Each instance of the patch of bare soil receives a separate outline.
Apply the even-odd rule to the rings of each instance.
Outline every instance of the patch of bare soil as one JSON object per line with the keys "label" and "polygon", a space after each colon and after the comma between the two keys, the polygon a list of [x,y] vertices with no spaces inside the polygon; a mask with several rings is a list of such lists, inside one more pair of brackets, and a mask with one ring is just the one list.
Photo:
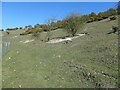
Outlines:
{"label": "patch of bare soil", "polygon": [[31,40],[19,41],[23,43],[28,43],[34,41],[34,39]]}
{"label": "patch of bare soil", "polygon": [[76,36],[72,37],[60,38],[53,39],[47,42],[48,43],[57,43],[67,41],[71,41],[76,38],[78,38],[85,35],[86,34],[77,34]]}

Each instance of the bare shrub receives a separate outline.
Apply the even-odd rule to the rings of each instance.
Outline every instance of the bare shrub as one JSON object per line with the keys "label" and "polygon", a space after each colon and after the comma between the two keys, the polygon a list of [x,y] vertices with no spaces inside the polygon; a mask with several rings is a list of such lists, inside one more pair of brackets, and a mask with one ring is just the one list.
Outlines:
{"label": "bare shrub", "polygon": [[64,27],[66,31],[67,29],[67,32],[73,36],[75,36],[75,35],[79,29],[79,28],[83,26],[85,21],[84,21],[83,17],[77,14],[71,13],[73,14],[71,14],[65,18],[65,27]]}

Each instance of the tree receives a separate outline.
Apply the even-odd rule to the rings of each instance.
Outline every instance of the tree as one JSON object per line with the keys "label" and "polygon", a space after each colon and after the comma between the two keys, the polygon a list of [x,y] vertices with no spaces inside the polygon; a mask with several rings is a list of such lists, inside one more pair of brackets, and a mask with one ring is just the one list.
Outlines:
{"label": "tree", "polygon": [[85,21],[85,23],[88,19],[89,21],[89,15],[84,15],[81,17],[82,21]]}
{"label": "tree", "polygon": [[34,28],[40,27],[40,24],[36,24],[35,26],[34,24]]}
{"label": "tree", "polygon": [[15,30],[20,29],[17,27],[12,30],[16,29]]}
{"label": "tree", "polygon": [[102,12],[98,13],[97,17],[98,15],[98,18],[106,19],[107,17],[106,13],[105,12]]}
{"label": "tree", "polygon": [[28,29],[33,29],[32,25],[28,25]]}
{"label": "tree", "polygon": [[46,34],[47,41],[49,41],[52,35],[52,31],[51,33],[52,30],[52,27],[51,26],[53,22],[54,24],[55,18],[50,18],[46,21],[47,29],[47,36]]}
{"label": "tree", "polygon": [[25,26],[25,30],[29,29],[28,28],[28,26]]}
{"label": "tree", "polygon": [[104,16],[102,12],[99,12],[97,16],[101,18]]}
{"label": "tree", "polygon": [[89,17],[96,17],[97,16],[93,11],[90,15],[89,13]]}
{"label": "tree", "polygon": [[110,16],[117,15],[117,11],[115,9],[111,8],[104,13],[108,16]]}
{"label": "tree", "polygon": [[47,25],[46,24],[42,24],[38,26],[44,30],[42,31],[47,31]]}
{"label": "tree", "polygon": [[65,18],[65,27],[64,27],[67,31],[67,32],[73,36],[74,37],[77,32],[77,31],[79,28],[80,23],[82,23],[82,20],[80,20],[80,16],[77,14],[71,13],[73,14],[71,14]]}
{"label": "tree", "polygon": [[117,12],[119,16],[120,14],[120,2],[119,0],[117,7]]}
{"label": "tree", "polygon": [[18,28],[21,29],[22,29],[22,27]]}
{"label": "tree", "polygon": [[33,31],[32,36],[35,40],[39,39],[40,35],[42,31],[41,32],[38,28],[34,28],[34,33]]}
{"label": "tree", "polygon": [[4,29],[1,29],[0,31],[4,31]]}

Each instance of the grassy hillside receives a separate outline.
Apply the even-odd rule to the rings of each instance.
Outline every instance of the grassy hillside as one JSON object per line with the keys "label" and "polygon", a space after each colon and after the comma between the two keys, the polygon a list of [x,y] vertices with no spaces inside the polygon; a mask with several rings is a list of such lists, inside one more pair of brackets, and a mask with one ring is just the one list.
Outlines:
{"label": "grassy hillside", "polygon": [[[67,43],[69,44],[64,44],[63,42],[55,44],[46,43],[39,40],[34,41],[29,43],[21,43],[20,41],[28,39],[32,39],[31,35],[23,36],[19,36],[19,34],[23,31],[11,31],[9,36],[4,31],[3,42],[10,42],[10,48],[9,50],[3,58],[3,73],[3,88],[19,88],[17,87],[24,88],[50,88],[48,87],[57,88],[61,87],[64,88],[79,88],[110,87],[117,87],[118,73],[118,57],[117,59],[118,50],[117,52],[118,46],[118,35],[114,34],[107,35],[106,33],[110,31],[112,27],[113,26],[117,26],[117,20],[113,21],[108,21],[108,19],[102,21],[90,23],[86,25],[86,29],[82,32],[88,32],[89,34],[73,40],[74,41]],[[66,35],[66,33],[60,30],[52,32],[53,36],[52,38],[59,36]],[[45,37],[42,33],[41,38]],[[19,37],[14,38],[12,37],[17,36]]]}

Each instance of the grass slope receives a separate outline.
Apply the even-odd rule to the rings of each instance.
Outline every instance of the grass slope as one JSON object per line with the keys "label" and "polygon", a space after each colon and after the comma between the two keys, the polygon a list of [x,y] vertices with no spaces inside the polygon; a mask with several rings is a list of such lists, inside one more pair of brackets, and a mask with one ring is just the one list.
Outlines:
{"label": "grass slope", "polygon": [[[95,22],[87,24],[87,32],[91,35],[88,35],[75,39],[71,42],[67,44],[61,43],[53,44],[49,44],[44,42],[38,41],[31,42],[26,44],[20,42],[21,40],[30,39],[28,38],[32,39],[30,35],[24,36],[20,36],[15,38],[11,38],[16,35],[19,35],[20,31],[11,31],[11,34],[8,36],[4,34],[3,41],[9,42],[10,40],[11,44],[11,47],[7,54],[3,57],[3,62],[2,66],[3,72],[3,88],[19,88],[17,87],[26,88],[58,88],[60,87],[65,88],[84,88],[105,87],[117,87],[118,73],[118,60],[117,56],[118,52],[117,50],[118,42],[118,36],[115,34],[107,35],[106,33],[110,31],[110,30],[113,25],[117,26],[117,20],[108,22],[107,20],[104,20],[99,22]],[[61,29],[53,32],[53,36],[62,35]],[[10,61],[9,57],[11,57]]]}

